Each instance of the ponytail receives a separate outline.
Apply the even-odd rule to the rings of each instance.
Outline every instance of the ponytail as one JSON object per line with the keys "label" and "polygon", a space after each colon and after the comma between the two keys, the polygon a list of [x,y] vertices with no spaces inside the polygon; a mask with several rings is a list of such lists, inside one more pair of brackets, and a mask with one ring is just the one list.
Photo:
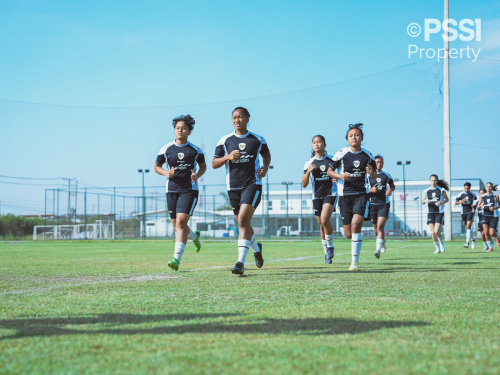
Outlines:
{"label": "ponytail", "polygon": [[492,185],[492,191],[497,191],[498,185],[495,185],[491,182],[489,182],[485,185],[489,185],[488,184]]}
{"label": "ponytail", "polygon": [[437,185],[438,186],[441,188],[446,189],[444,190],[449,191],[449,185],[446,181],[442,180],[440,180],[436,174],[432,174],[430,177],[430,178],[434,177],[438,180]]}

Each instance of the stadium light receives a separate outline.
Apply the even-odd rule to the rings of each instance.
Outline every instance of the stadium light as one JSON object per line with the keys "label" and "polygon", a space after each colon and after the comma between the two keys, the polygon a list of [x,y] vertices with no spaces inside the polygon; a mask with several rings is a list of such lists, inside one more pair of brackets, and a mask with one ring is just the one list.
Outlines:
{"label": "stadium light", "polygon": [[403,162],[401,161],[397,161],[397,165],[402,165],[403,167],[403,190],[404,218],[404,233],[405,239],[407,239],[407,235],[406,216],[406,189],[405,170],[405,166],[411,164],[411,161],[405,161],[407,162],[403,164]]}
{"label": "stadium light", "polygon": [[144,240],[146,237],[146,219],[145,221],[146,205],[145,189],[144,180],[144,175],[145,173],[149,173],[149,169],[138,169],[138,173],[142,173],[142,198],[143,202],[142,209],[142,237]]}
{"label": "stadium light", "polygon": [[293,182],[287,181],[289,182],[281,182],[283,183],[281,184],[286,186],[286,215],[287,230],[286,232],[288,237],[289,233],[289,204],[288,193],[288,189],[290,185],[293,185]]}

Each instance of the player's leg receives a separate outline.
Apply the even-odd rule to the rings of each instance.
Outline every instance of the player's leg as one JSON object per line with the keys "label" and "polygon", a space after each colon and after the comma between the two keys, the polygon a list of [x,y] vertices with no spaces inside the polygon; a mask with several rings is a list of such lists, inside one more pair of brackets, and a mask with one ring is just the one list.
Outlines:
{"label": "player's leg", "polygon": [[238,249],[238,260],[235,266],[232,270],[232,273],[242,275],[244,272],[244,267],[247,255],[250,248],[250,244],[253,233],[253,230],[251,226],[251,219],[255,211],[255,208],[249,204],[242,204],[240,207],[239,212],[237,216],[237,221],[239,230]]}
{"label": "player's leg", "polygon": [[[377,260],[380,256],[381,251],[382,253],[382,246],[384,245],[385,239],[385,226],[387,221],[387,217],[382,216],[378,216],[377,221],[377,229],[376,250],[376,254]],[[377,255],[378,252],[378,257]]]}
{"label": "player's leg", "polygon": [[442,220],[440,220],[434,224],[434,229],[435,233],[439,246],[440,253],[445,252],[445,248],[444,243],[442,239],[441,230],[442,224]]}
{"label": "player's leg", "polygon": [[483,227],[483,223],[481,220],[478,225],[478,231],[479,231],[481,235],[481,239],[482,241],[484,246],[482,250],[485,251],[489,249],[488,242],[487,244],[485,233]]}
{"label": "player's leg", "polygon": [[[199,192],[196,190],[192,190],[192,191],[181,193],[177,202],[177,214],[182,213],[187,215],[192,216],[197,204],[198,200],[198,196]],[[187,239],[192,241],[196,252],[201,251],[200,233],[199,231],[194,231],[187,225],[188,234]]]}
{"label": "player's leg", "polygon": [[320,218],[322,227],[325,234],[325,240],[327,244],[327,252],[325,258],[325,264],[328,259],[330,265],[334,256],[333,233],[333,227],[330,221],[332,213],[333,213],[334,207],[331,203],[323,203],[322,209]]}
{"label": "player's leg", "polygon": [[380,257],[380,250],[378,246],[378,214],[377,205],[370,205],[370,217],[374,232],[377,239],[376,247],[374,255],[378,260]]}
{"label": "player's leg", "polygon": [[359,269],[358,265],[359,261],[359,257],[361,252],[362,246],[362,239],[363,237],[361,232],[363,224],[365,220],[369,215],[369,194],[361,194],[354,197],[353,202],[353,208],[352,210],[353,214],[351,224],[351,231],[352,235],[351,244],[352,262],[351,266],[348,270],[354,271],[358,271]]}
{"label": "player's leg", "polygon": [[497,235],[496,226],[497,226],[497,222],[496,218],[491,218],[490,221],[489,231],[490,237],[490,248],[488,249],[488,253],[489,252],[493,251],[493,242]]}
{"label": "player's leg", "polygon": [[176,271],[179,269],[180,259],[176,259],[177,249],[181,247],[180,245],[177,245],[177,222],[176,218],[177,216],[176,212],[178,197],[179,195],[176,193],[167,193],[166,195],[167,205],[174,231],[175,240],[174,253],[174,258],[169,262],[167,264],[169,267]]}
{"label": "player's leg", "polygon": [[488,217],[486,217],[485,219],[484,217],[483,228],[483,233],[485,234],[485,238],[488,248],[487,252],[492,251],[493,251],[493,242],[491,238],[490,229],[490,224],[489,226],[490,221]]}
{"label": "player's leg", "polygon": [[324,229],[322,225],[321,219],[322,205],[322,199],[313,199],[313,206],[314,214],[318,223],[320,231],[321,240],[323,249],[324,249],[325,259],[325,264],[329,264],[326,260],[326,256],[328,248],[326,239],[325,238],[325,234]]}
{"label": "player's leg", "polygon": [[434,222],[430,222],[431,219],[429,217],[428,222],[433,242],[435,246],[435,249],[434,254],[438,254],[440,252],[440,248],[439,243],[437,237],[435,233],[435,224]]}
{"label": "player's leg", "polygon": [[[243,190],[240,200],[240,207],[243,209],[244,206],[249,206],[253,209],[250,218],[249,222],[249,226],[251,234],[250,241],[250,247],[253,252],[257,268],[261,268],[264,264],[264,260],[262,255],[262,251],[263,247],[262,243],[258,243],[256,240],[254,231],[250,224],[251,218],[256,209],[259,205],[261,201],[262,187],[261,185],[255,185],[250,186]],[[246,211],[249,208],[245,208]]]}

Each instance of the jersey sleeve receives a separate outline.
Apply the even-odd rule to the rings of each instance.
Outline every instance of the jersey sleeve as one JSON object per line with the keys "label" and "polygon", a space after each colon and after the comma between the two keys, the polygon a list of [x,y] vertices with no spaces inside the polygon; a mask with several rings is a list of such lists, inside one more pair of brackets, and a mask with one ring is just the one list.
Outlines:
{"label": "jersey sleeve", "polygon": [[460,195],[457,195],[455,201],[458,202],[462,199],[461,198],[462,194],[458,194]]}
{"label": "jersey sleeve", "polygon": [[340,167],[343,155],[342,157],[342,155],[340,151],[333,156],[332,160],[329,164],[329,167],[335,170]]}
{"label": "jersey sleeve", "polygon": [[377,169],[377,167],[376,162],[374,156],[370,153],[372,152],[368,152],[369,158],[370,156],[370,160],[369,164],[375,172]]}
{"label": "jersey sleeve", "polygon": [[394,185],[394,181],[391,175],[387,173],[387,175],[388,179],[387,184],[391,186],[392,185]]}
{"label": "jersey sleeve", "polygon": [[260,153],[261,156],[265,156],[269,154],[270,152],[270,151],[267,144],[266,140],[262,137],[260,137],[261,144]]}
{"label": "jersey sleeve", "polygon": [[164,166],[162,165],[166,162],[166,158],[165,154],[166,150],[166,146],[163,146],[158,153],[156,160],[156,164],[160,166]]}
{"label": "jersey sleeve", "polygon": [[304,168],[304,174],[306,174],[307,170],[308,169],[310,164],[311,164],[310,160],[309,160],[305,163]]}
{"label": "jersey sleeve", "polygon": [[205,162],[205,158],[203,152],[204,151],[199,150],[196,158],[196,163],[197,161],[198,165],[203,165],[207,162]]}
{"label": "jersey sleeve", "polygon": [[217,158],[221,158],[225,156],[226,154],[225,148],[224,147],[224,143],[225,139],[223,137],[218,143],[216,147],[214,157]]}

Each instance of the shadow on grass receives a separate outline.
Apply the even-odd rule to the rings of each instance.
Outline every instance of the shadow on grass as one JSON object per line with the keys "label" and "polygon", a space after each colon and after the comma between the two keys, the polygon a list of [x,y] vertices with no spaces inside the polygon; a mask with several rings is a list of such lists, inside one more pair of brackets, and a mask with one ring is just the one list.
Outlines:
{"label": "shadow on grass", "polygon": [[[0,337],[0,340],[15,339],[33,337],[44,337],[64,335],[99,334],[131,335],[146,334],[187,334],[192,333],[199,334],[222,333],[247,334],[261,334],[274,335],[278,334],[315,335],[356,334],[382,329],[421,326],[426,326],[430,324],[422,321],[363,321],[351,319],[333,318],[283,319],[264,318],[256,320],[245,319],[225,322],[197,322],[196,320],[203,319],[233,317],[240,314],[196,314],[162,315],[110,314],[101,314],[96,316],[86,317],[52,318],[33,318],[0,320],[0,328],[17,330],[16,334]],[[154,327],[150,328],[120,327],[113,328],[113,326],[166,322],[174,321],[192,321],[186,324]],[[91,327],[96,324],[103,325],[102,327]],[[77,328],[70,326],[83,326]]]}

